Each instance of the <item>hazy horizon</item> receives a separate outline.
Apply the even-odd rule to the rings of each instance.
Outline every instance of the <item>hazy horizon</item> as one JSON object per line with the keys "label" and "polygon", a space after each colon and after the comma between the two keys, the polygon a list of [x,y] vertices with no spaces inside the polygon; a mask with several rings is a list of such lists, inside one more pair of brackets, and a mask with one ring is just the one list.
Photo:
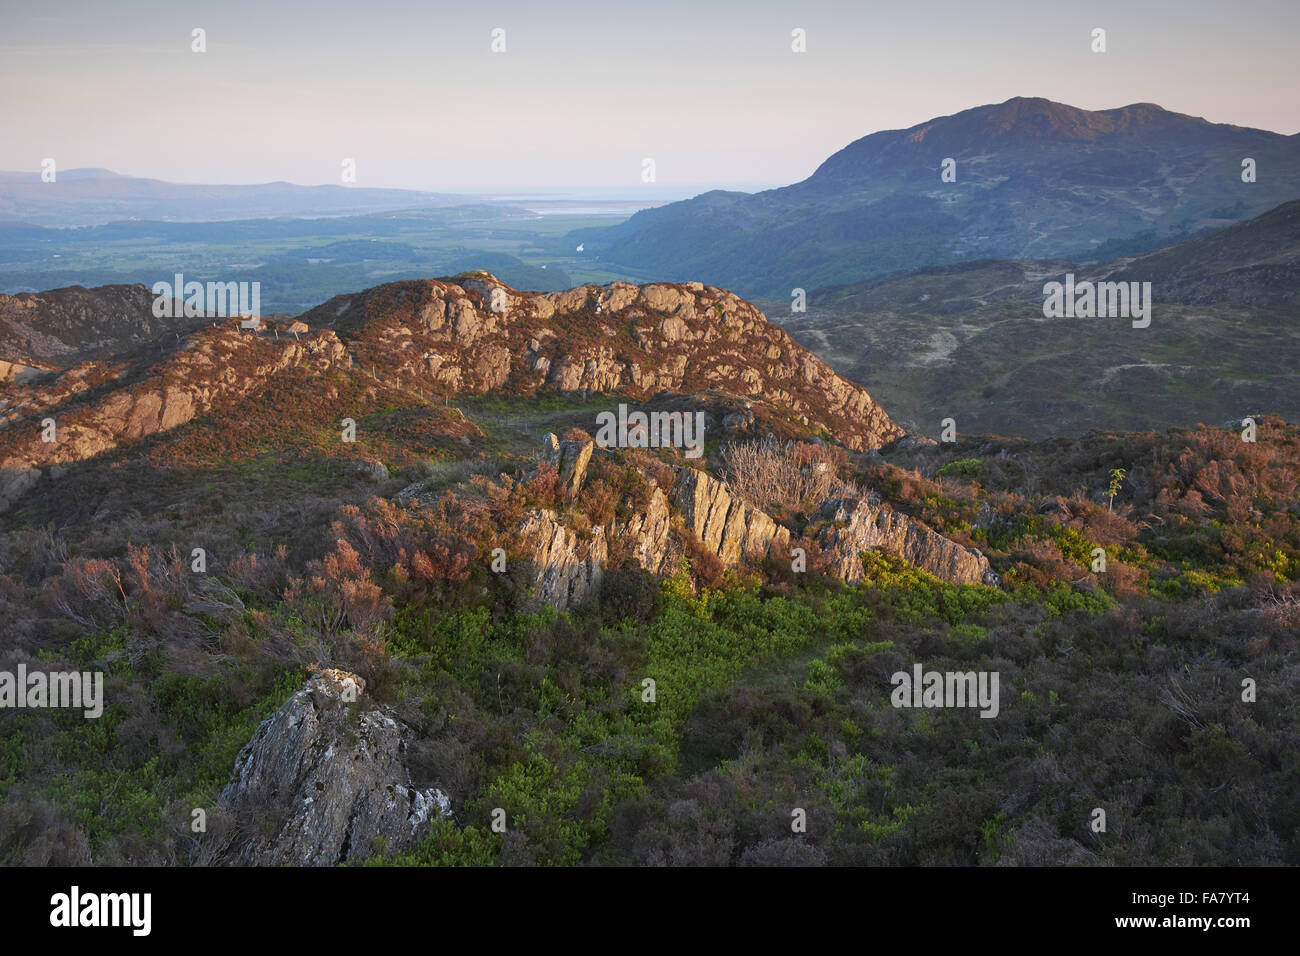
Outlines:
{"label": "hazy horizon", "polygon": [[[87,177],[71,175],[89,172],[105,172],[125,178],[149,180],[187,186],[251,186],[284,184],[307,187],[341,185],[350,188],[398,189],[463,196],[467,198],[498,202],[556,202],[569,201],[648,202],[653,203],[674,201],[718,189],[751,193],[783,187],[788,183],[675,183],[600,184],[563,186],[511,187],[496,186],[475,192],[467,191],[429,190],[420,187],[401,185],[371,187],[333,182],[313,183],[265,179],[246,182],[214,182],[139,176],[131,172],[99,166],[84,166],[57,169],[59,177],[66,181],[83,180]],[[0,175],[20,175],[39,180],[42,172],[38,169],[0,169]]]}
{"label": "hazy horizon", "polygon": [[[1292,42],[1300,10],[1283,0],[1254,0],[1226,10],[1211,2],[1068,3],[1049,10],[1018,0],[988,11],[947,0],[886,12],[825,2],[755,3],[742,14],[669,0],[651,9],[581,2],[543,7],[503,1],[482,12],[397,0],[367,4],[363,18],[352,4],[291,2],[274,7],[238,0],[218,6],[131,0],[111,8],[79,0],[54,0],[38,9],[0,12],[0,100],[8,136],[0,144],[0,168],[27,172],[51,156],[61,169],[92,167],[183,184],[338,183],[342,159],[356,159],[358,186],[473,194],[627,188],[679,196],[698,188],[757,189],[804,180],[827,156],[865,135],[1020,96],[1038,96],[1092,111],[1146,102],[1208,120],[1292,134],[1300,130]],[[805,29],[807,53],[791,52],[791,30]],[[1094,27],[1107,30],[1107,52],[1090,50]],[[656,183],[640,181],[644,158],[656,160]],[[206,30],[206,53],[191,52],[194,28]],[[505,53],[490,51],[495,28],[505,29]]]}

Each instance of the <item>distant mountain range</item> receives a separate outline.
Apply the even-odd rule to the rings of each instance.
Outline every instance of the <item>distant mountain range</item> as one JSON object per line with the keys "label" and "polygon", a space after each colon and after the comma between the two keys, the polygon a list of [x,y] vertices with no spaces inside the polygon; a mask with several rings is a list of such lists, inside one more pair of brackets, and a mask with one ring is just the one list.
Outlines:
{"label": "distant mountain range", "polygon": [[106,169],[57,169],[54,182],[43,182],[40,173],[0,171],[0,219],[50,226],[87,226],[134,218],[173,221],[207,221],[289,216],[303,217],[357,215],[390,210],[443,206],[469,201],[464,197],[401,189],[373,189],[337,185],[305,186],[282,182],[251,185],[212,185],[180,184],[121,175]]}
{"label": "distant mountain range", "polygon": [[[1256,216],[1300,195],[1300,136],[1209,122],[1143,103],[1095,113],[1040,98],[1019,98],[863,137],[831,156],[807,180],[784,188],[752,194],[719,191],[638,213],[619,226],[570,234],[603,262],[667,280],[701,279],[754,296],[791,296],[791,290],[855,281],[908,268],[983,258],[1072,258],[1090,262],[1147,250]],[[1254,159],[1256,182],[1242,182],[1244,159]],[[955,182],[941,181],[945,158],[955,160]]]}
{"label": "distant mountain range", "polygon": [[[1300,201],[1291,201],[1250,221],[1145,254],[1089,265],[1063,260],[984,260],[915,269],[811,292],[807,313],[792,315],[789,300],[760,301],[772,318],[844,376],[865,383],[892,414],[923,433],[938,435],[942,418],[954,417],[961,432],[1043,437],[1103,429],[1151,429],[1225,421],[1261,412],[1300,417]],[[1136,330],[1126,318],[1048,319],[1043,316],[1043,285],[1069,273],[1082,280],[1151,282],[1151,326]]]}

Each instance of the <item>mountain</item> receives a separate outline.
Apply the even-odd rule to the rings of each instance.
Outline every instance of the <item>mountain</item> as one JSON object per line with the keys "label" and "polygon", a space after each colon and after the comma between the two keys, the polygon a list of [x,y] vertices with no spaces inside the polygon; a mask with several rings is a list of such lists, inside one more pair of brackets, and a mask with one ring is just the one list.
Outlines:
{"label": "mountain", "polygon": [[[791,314],[789,301],[766,302],[767,314],[848,378],[870,381],[873,393],[898,416],[921,432],[938,434],[942,418],[955,417],[959,430],[1040,438],[1095,429],[1147,429],[1220,422],[1270,410],[1292,420],[1300,417],[1300,329],[1295,320],[1300,303],[1300,201],[1292,201],[1249,221],[1141,255],[1088,264],[1059,260],[984,260],[916,269],[811,292],[807,313]],[[1128,319],[1048,319],[1043,315],[1044,283],[1063,280],[1068,272],[1081,281],[1151,282],[1151,326],[1134,329]]]}
{"label": "mountain", "polygon": [[[1094,258],[1155,247],[1254,216],[1300,195],[1300,137],[1211,122],[1144,104],[1093,112],[1037,98],[1015,98],[998,105],[981,106],[905,129],[879,132],[858,139],[827,159],[808,179],[787,187],[754,194],[713,192],[637,214],[618,226],[570,234],[604,262],[668,279],[701,278],[752,296],[791,297],[792,291],[855,281],[908,268],[984,258]],[[1242,159],[1255,159],[1257,182],[1242,182]],[[955,159],[956,182],[941,182],[942,162]]]}
{"label": "mountain", "polygon": [[337,185],[304,186],[283,182],[249,185],[217,185],[177,184],[154,179],[126,176],[104,169],[57,170],[54,182],[43,182],[40,173],[0,172],[0,220],[13,220],[31,224],[60,227],[95,225],[126,219],[153,219],[169,221],[202,221],[293,216],[304,217],[358,215],[382,211],[451,205],[462,198],[413,190],[360,188]]}

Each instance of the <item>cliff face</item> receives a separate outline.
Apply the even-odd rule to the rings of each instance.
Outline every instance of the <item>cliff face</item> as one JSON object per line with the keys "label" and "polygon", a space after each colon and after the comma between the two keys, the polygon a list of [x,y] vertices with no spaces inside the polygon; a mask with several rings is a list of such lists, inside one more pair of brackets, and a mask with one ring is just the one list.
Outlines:
{"label": "cliff face", "polygon": [[585,541],[559,521],[554,512],[542,510],[529,514],[517,529],[519,537],[530,544],[532,551],[531,565],[537,570],[534,576],[534,603],[550,605],[562,609],[578,605],[598,594],[603,574],[603,566],[608,554],[603,527],[594,528],[591,540]]}
{"label": "cliff face", "polygon": [[743,559],[751,561],[762,560],[770,551],[789,553],[790,532],[761,511],[732,496],[724,483],[698,471],[682,468],[674,488],[673,502],[682,516],[685,525],[708,550],[730,567]]}
{"label": "cliff face", "polygon": [[438,789],[413,789],[404,759],[409,729],[384,708],[372,706],[364,697],[365,682],[355,675],[332,670],[321,672],[259,727],[237,758],[234,776],[221,795],[220,807],[232,815],[241,837],[233,862],[262,866],[292,865],[329,866],[363,859],[371,854],[375,838],[383,836],[390,851],[404,850],[428,832],[430,820],[450,814],[450,799]]}

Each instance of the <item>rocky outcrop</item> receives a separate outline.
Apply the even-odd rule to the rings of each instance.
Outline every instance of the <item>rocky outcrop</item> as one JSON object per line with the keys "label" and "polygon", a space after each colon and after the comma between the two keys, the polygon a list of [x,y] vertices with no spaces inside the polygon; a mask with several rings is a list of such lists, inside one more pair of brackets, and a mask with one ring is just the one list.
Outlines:
{"label": "rocky outcrop", "polygon": [[183,317],[183,308],[177,317],[154,316],[154,294],[147,286],[137,285],[110,285],[89,289],[78,286],[33,293],[0,296],[0,357],[41,365],[66,367],[84,359],[104,359],[112,354],[177,333],[183,334],[212,321],[204,317]]}
{"label": "rocky outcrop", "polygon": [[595,527],[589,540],[585,540],[559,520],[552,510],[537,510],[527,514],[516,531],[528,554],[527,560],[532,570],[531,592],[527,605],[531,607],[549,605],[563,610],[580,604],[599,593],[608,551],[603,528]]}
{"label": "rocky outcrop", "polygon": [[728,291],[699,283],[634,285],[622,282],[545,294],[516,291],[487,272],[479,272],[449,280],[399,281],[331,300],[300,317],[313,329],[334,328],[361,366],[448,392],[481,392],[496,388],[518,393],[591,390],[642,400],[660,392],[689,393],[715,391],[760,398],[789,411],[810,430],[825,429],[853,449],[880,447],[904,433],[860,386],[839,377],[827,365],[767,320],[758,309]]}
{"label": "rocky outcrop", "polygon": [[686,525],[708,549],[727,565],[737,565],[741,560],[752,561],[760,560],[773,550],[787,554],[791,533],[767,515],[730,494],[725,484],[700,471],[684,468],[680,472],[674,489],[673,500]]}
{"label": "rocky outcrop", "polygon": [[[516,529],[530,565],[528,607],[549,605],[564,611],[598,596],[611,548],[655,575],[672,569],[672,556],[681,552],[681,532],[692,535],[727,567],[758,563],[771,554],[790,558],[792,531],[731,493],[726,484],[703,471],[680,467],[669,495],[648,475],[649,493],[638,505],[622,509],[626,516],[581,536],[551,510],[531,511]],[[962,546],[907,515],[863,498],[835,498],[824,503],[812,516],[809,527],[835,575],[852,585],[865,578],[861,553],[880,549],[953,584],[998,583],[985,557],[975,549]],[[557,465],[566,482],[584,473],[592,455],[592,442],[559,442],[553,434],[546,435],[540,457]],[[680,517],[679,531],[674,532],[674,514]]]}
{"label": "rocky outcrop", "polygon": [[[343,344],[332,331],[319,331],[293,340],[240,331],[233,321],[217,328],[207,328],[193,335],[166,360],[112,390],[95,389],[113,380],[115,375],[101,363],[84,363],[65,372],[49,388],[19,387],[8,393],[12,396],[0,419],[7,426],[0,433],[0,511],[33,485],[32,472],[39,478],[46,469],[85,460],[112,450],[122,444],[182,426],[220,402],[245,398],[265,388],[271,375],[298,367],[320,373],[349,361]],[[48,417],[54,424],[52,441],[46,440]],[[117,369],[116,378],[127,375],[125,367]]]}
{"label": "rocky outcrop", "polygon": [[368,459],[356,459],[351,462],[351,466],[354,471],[375,482],[387,481],[390,477],[389,469],[382,463]]}
{"label": "rocky outcrop", "polygon": [[992,579],[988,559],[977,550],[965,547],[934,531],[923,523],[882,504],[875,504],[865,499],[837,498],[825,502],[812,518],[813,523],[830,522],[817,537],[818,544],[829,558],[835,574],[850,584],[862,581],[864,572],[860,556],[864,551],[881,550],[946,581],[958,584],[990,583]]}
{"label": "rocky outcrop", "polygon": [[669,558],[670,546],[671,513],[668,496],[656,484],[651,491],[648,506],[642,511],[635,511],[626,522],[612,522],[609,538],[618,540],[628,547],[634,559],[647,571],[657,574],[664,570]]}
{"label": "rocky outcrop", "polygon": [[567,492],[571,496],[576,495],[579,491],[595,446],[594,441],[568,441],[560,442],[554,434],[547,434],[543,442],[542,459],[547,461],[555,467]]}
{"label": "rocky outcrop", "polygon": [[364,696],[365,681],[355,675],[329,669],[320,673],[261,725],[237,758],[233,777],[220,797],[220,807],[232,815],[242,836],[231,863],[265,866],[284,865],[327,866],[364,859],[372,853],[375,837],[383,837],[390,852],[406,849],[428,832],[431,820],[450,814],[450,799],[438,789],[414,789],[403,759],[411,730],[385,708],[369,705]]}

